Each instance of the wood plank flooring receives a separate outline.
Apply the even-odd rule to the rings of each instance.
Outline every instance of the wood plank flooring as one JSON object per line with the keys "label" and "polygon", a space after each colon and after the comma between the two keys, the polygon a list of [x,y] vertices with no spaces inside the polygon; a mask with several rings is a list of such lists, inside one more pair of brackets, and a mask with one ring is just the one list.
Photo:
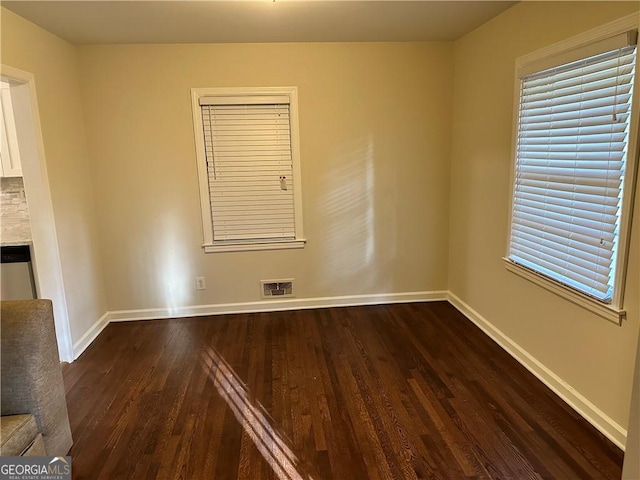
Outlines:
{"label": "wood plank flooring", "polygon": [[617,479],[621,476],[622,453],[449,304],[437,302],[219,316],[110,324],[79,359],[63,369],[74,445],[72,450],[74,479],[322,479]]}

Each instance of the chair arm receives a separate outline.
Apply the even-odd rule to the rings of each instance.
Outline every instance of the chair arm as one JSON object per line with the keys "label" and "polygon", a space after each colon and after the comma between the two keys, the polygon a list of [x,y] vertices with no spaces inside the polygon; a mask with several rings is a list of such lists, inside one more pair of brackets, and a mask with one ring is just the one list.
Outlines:
{"label": "chair arm", "polygon": [[1,388],[0,410],[2,415],[30,413],[35,416],[38,427],[44,438],[45,448],[48,455],[65,455],[72,444],[62,372],[59,360],[51,300],[16,300],[0,302],[0,354]]}

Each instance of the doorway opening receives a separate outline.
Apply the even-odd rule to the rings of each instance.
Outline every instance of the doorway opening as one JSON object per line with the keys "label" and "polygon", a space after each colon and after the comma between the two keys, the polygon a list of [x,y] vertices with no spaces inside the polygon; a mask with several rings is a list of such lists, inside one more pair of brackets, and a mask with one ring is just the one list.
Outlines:
{"label": "doorway opening", "polygon": [[56,332],[60,361],[73,362],[72,343],[64,285],[48,177],[37,100],[34,74],[3,65],[0,68],[1,80],[9,85],[15,125],[15,129],[20,156],[24,188],[29,212],[32,242],[32,258],[37,297],[50,299],[53,305]]}

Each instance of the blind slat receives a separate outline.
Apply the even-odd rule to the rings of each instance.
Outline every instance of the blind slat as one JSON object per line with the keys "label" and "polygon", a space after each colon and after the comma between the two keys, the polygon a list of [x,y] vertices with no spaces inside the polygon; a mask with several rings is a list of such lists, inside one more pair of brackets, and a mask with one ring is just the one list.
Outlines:
{"label": "blind slat", "polygon": [[516,252],[521,254],[526,253],[533,256],[537,256],[542,260],[550,264],[558,264],[565,270],[565,274],[569,276],[574,280],[587,284],[593,280],[594,284],[601,283],[606,284],[608,280],[609,266],[604,266],[597,263],[589,263],[578,257],[550,248],[545,245],[541,246],[535,242],[520,241],[516,248]]}
{"label": "blind slat", "polygon": [[607,188],[594,186],[573,184],[566,184],[559,182],[550,182],[543,180],[540,181],[532,180],[525,185],[518,185],[516,189],[520,192],[527,192],[536,193],[549,198],[574,199],[588,203],[592,202],[596,204],[606,203],[608,205],[618,205],[619,199],[607,196]]}
{"label": "blind slat", "polygon": [[623,122],[611,125],[612,124],[574,126],[563,128],[556,126],[552,128],[533,130],[524,130],[520,132],[520,137],[523,138],[538,138],[536,137],[549,138],[551,134],[555,137],[568,136],[577,136],[588,139],[590,135],[606,135],[612,133],[622,133],[626,132],[627,124]]}
{"label": "blind slat", "polygon": [[527,185],[530,178],[533,181],[544,181],[548,184],[557,183],[563,185],[571,185],[576,184],[584,186],[601,187],[606,196],[608,191],[610,195],[617,195],[614,191],[619,189],[620,179],[619,175],[613,178],[601,177],[594,177],[584,176],[579,180],[575,176],[554,174],[548,171],[543,174],[539,173],[525,172],[518,172],[520,184]]}
{"label": "blind slat", "polygon": [[591,236],[589,231],[585,234],[575,231],[568,235],[566,230],[562,227],[559,228],[553,225],[542,226],[538,223],[525,218],[519,218],[515,221],[514,219],[513,230],[517,230],[519,226],[526,227],[531,231],[537,231],[540,238],[542,239],[546,233],[547,233],[572,240],[582,244],[597,248],[608,248],[612,246],[613,242],[607,240],[600,237]]}
{"label": "blind slat", "polygon": [[524,239],[536,244],[540,244],[540,237],[542,237],[546,246],[561,251],[566,251],[570,250],[574,255],[587,261],[596,264],[601,257],[611,261],[612,256],[607,254],[607,252],[603,252],[601,246],[595,246],[589,245],[564,237],[555,235],[549,232],[545,232],[541,235],[539,231],[530,228],[526,226],[519,226],[514,229],[513,237]]}
{"label": "blind slat", "polygon": [[533,195],[526,193],[522,193],[515,201],[517,205],[527,205],[539,209],[543,209],[547,208],[553,211],[573,212],[574,215],[583,216],[588,219],[592,219],[599,218],[600,214],[616,215],[618,210],[618,204],[612,205],[602,204],[594,209],[592,203],[578,201],[574,199],[552,198],[542,195]]}
{"label": "blind slat", "polygon": [[564,203],[556,202],[548,202],[543,197],[531,198],[523,196],[517,199],[517,206],[530,209],[534,211],[541,211],[548,210],[548,211],[580,219],[588,220],[592,222],[600,222],[606,215],[606,218],[614,218],[618,211],[617,206],[608,206],[604,205],[596,210],[592,210],[591,206],[583,204],[577,205],[571,202]]}

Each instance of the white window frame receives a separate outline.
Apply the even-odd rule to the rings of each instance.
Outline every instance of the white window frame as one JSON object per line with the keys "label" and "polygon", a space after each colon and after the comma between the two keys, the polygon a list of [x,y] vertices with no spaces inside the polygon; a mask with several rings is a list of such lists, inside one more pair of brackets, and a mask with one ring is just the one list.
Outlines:
{"label": "white window frame", "polygon": [[560,57],[565,53],[586,47],[591,44],[640,27],[637,14],[631,14],[592,30],[518,58],[515,67],[512,161],[511,168],[511,203],[509,211],[509,223],[507,233],[507,253],[503,259],[507,270],[540,286],[604,318],[620,325],[626,314],[623,307],[633,209],[639,152],[638,145],[638,137],[640,114],[640,80],[638,62],[636,68],[636,80],[634,85],[625,177],[625,191],[623,196],[617,257],[616,261],[613,300],[611,304],[606,304],[515,263],[508,258],[513,214],[513,203],[515,188],[518,128],[518,116],[520,101],[520,74],[535,65],[544,64],[545,60],[551,57]]}
{"label": "white window frame", "polygon": [[[297,87],[216,87],[212,88],[191,88],[192,110],[198,175],[204,240],[202,246],[206,253],[304,248],[305,242],[303,231],[301,181]],[[259,240],[228,241],[220,242],[214,241],[213,232],[213,223],[210,200],[207,166],[200,101],[201,97],[259,97],[281,95],[288,96],[290,111],[290,132],[291,138],[294,216],[295,228],[295,239],[279,239],[271,241]]]}

